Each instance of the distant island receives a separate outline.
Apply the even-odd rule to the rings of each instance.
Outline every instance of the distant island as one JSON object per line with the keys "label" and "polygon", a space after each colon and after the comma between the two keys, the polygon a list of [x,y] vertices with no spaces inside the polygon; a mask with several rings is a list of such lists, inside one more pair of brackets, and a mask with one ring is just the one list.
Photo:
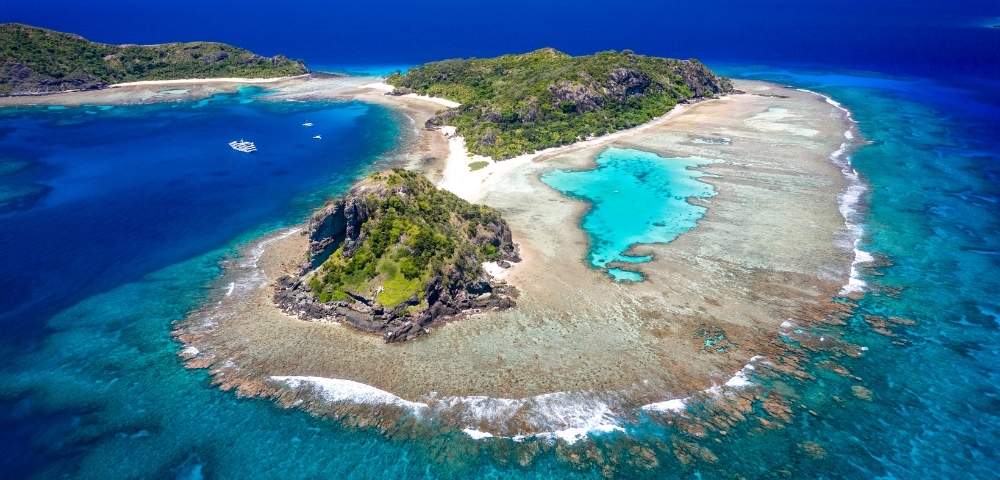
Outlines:
{"label": "distant island", "polygon": [[264,57],[243,49],[220,43],[208,42],[171,43],[152,45],[114,45],[92,42],[76,35],[20,24],[0,24],[0,96],[45,94],[64,91],[100,89],[116,83],[150,80],[233,77],[266,78],[298,75],[309,73],[303,62],[289,59],[283,56]]}
{"label": "distant island", "polygon": [[549,47],[531,52],[483,59],[461,59],[433,62],[386,78],[397,94],[414,93],[445,98],[462,104],[458,107],[449,109],[431,119],[428,124],[455,126],[459,134],[467,139],[470,152],[498,159],[504,159],[546,148],[569,144],[583,139],[637,126],[668,112],[678,103],[695,98],[711,97],[733,91],[732,82],[715,74],[697,60],[679,60],[639,55],[629,51],[609,51],[583,56],[571,56]]}
{"label": "distant island", "polygon": [[514,289],[493,279],[482,265],[491,261],[500,269],[520,260],[509,228],[495,209],[471,204],[449,192],[439,189],[417,172],[395,169],[385,172],[375,173],[357,183],[348,194],[315,214],[307,229],[310,242],[308,260],[299,274],[278,279],[275,301],[286,312],[311,320],[339,320],[364,331],[380,333],[387,342],[407,340],[426,332],[426,327],[440,319],[465,312],[513,306]]}

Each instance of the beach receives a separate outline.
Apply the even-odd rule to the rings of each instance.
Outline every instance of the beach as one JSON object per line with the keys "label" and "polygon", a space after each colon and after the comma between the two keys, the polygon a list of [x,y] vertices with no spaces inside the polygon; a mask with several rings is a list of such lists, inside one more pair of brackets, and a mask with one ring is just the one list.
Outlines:
{"label": "beach", "polygon": [[216,94],[233,92],[242,87],[255,86],[266,86],[270,88],[281,88],[307,81],[312,75],[266,78],[216,78],[138,81],[114,84],[102,89],[69,91],[42,95],[28,95],[0,97],[0,107],[13,106],[51,105],[66,106],[91,105],[129,105],[159,103],[167,101],[185,101],[205,98]]}
{"label": "beach", "polygon": [[[500,162],[472,172],[461,138],[448,129],[426,130],[422,123],[445,105],[425,98],[384,95],[385,89],[363,83],[318,89],[311,79],[278,89],[275,99],[328,97],[376,102],[396,108],[410,120],[409,137],[399,160],[464,198],[499,209],[509,223],[525,260],[504,273],[504,279],[522,291],[516,309],[473,315],[444,324],[417,341],[386,346],[380,338],[338,324],[309,322],[288,316],[273,306],[271,281],[299,266],[307,246],[304,236],[287,232],[250,247],[219,283],[217,299],[177,326],[176,335],[185,345],[188,366],[209,368],[218,384],[246,395],[276,396],[286,405],[312,398],[311,409],[323,414],[322,398],[337,406],[338,416],[359,414],[351,407],[393,398],[388,404],[422,405],[475,435],[580,434],[617,428],[621,416],[644,405],[660,405],[726,384],[738,389],[747,383],[736,380],[752,358],[762,362],[779,350],[781,325],[819,323],[836,310],[830,301],[850,280],[854,237],[839,207],[849,180],[830,156],[843,149],[852,125],[846,113],[819,95],[761,82],[738,82],[744,93],[677,107],[663,117],[633,129]],[[588,237],[578,224],[590,206],[544,185],[538,176],[553,169],[592,169],[596,155],[610,146],[648,151],[667,157],[695,157],[713,160],[700,168],[717,195],[701,202],[708,210],[695,228],[667,244],[637,245],[631,253],[653,256],[653,261],[636,266],[646,278],[641,283],[617,283],[587,264]],[[331,393],[343,380],[367,386],[380,394]],[[726,349],[706,348],[708,338],[724,338]]]}

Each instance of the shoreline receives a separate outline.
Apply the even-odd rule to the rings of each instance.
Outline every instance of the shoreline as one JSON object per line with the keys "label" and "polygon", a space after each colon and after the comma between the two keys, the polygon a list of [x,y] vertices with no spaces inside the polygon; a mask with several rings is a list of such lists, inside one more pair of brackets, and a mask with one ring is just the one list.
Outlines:
{"label": "shoreline", "polygon": [[[853,167],[850,155],[864,144],[859,135],[855,135],[858,125],[850,111],[840,103],[828,96],[811,90],[799,88],[797,90],[820,97],[843,112],[848,122],[848,127],[844,132],[845,141],[840,147],[829,155],[829,160],[839,167],[848,185],[839,196],[839,209],[844,219],[845,225],[852,236],[851,241],[854,254],[848,279],[841,288],[839,296],[859,296],[868,286],[860,277],[859,266],[873,262],[874,258],[870,253],[859,248],[864,236],[865,231],[863,222],[855,221],[855,216],[861,216],[859,209],[863,207],[863,196],[868,190],[868,186]],[[679,414],[686,409],[693,396],[673,398],[647,404],[640,407],[644,411]],[[724,387],[741,388],[752,385],[747,373],[755,372],[757,361],[765,361],[764,357],[758,355],[750,358],[746,365],[725,382]],[[722,393],[717,385],[698,393],[717,396]],[[777,332],[780,336],[789,325],[784,321]]]}
{"label": "shoreline", "polygon": [[[138,81],[109,84],[106,88],[110,89],[115,88],[141,86],[175,85],[190,84],[231,83],[264,84],[273,83],[295,79],[308,77],[310,73],[291,76],[256,78],[234,77],[195,78],[187,79],[153,80]],[[64,92],[56,92],[52,94],[58,94]]]}
{"label": "shoreline", "polygon": [[[440,167],[440,177],[439,186],[447,186],[449,181],[454,182],[456,178],[468,179],[470,176],[474,179],[478,177],[479,183],[476,190],[467,190],[463,192],[466,195],[473,196],[477,200],[482,200],[486,196],[483,192],[485,186],[493,185],[506,175],[510,175],[515,171],[539,163],[543,160],[552,157],[564,156],[575,151],[584,150],[595,150],[604,146],[610,144],[627,137],[655,127],[667,122],[671,118],[675,118],[689,109],[687,108],[680,109],[676,108],[662,117],[648,123],[635,128],[636,131],[627,131],[615,132],[606,136],[588,140],[587,143],[582,142],[575,144],[559,147],[555,147],[546,151],[538,152],[513,159],[499,162],[491,162],[490,166],[481,170],[488,170],[484,172],[478,171],[469,173],[474,174],[481,172],[476,175],[465,175],[465,171],[460,175],[455,175],[454,168],[455,165],[466,167],[471,158],[464,149],[453,156],[454,148],[460,145],[461,137],[457,138],[453,136],[447,140],[448,153],[446,163],[441,167],[438,162],[422,166],[432,171],[428,172],[432,177],[435,173],[434,171],[435,166]],[[598,431],[610,431],[620,428],[614,419],[607,421],[608,404],[603,404],[604,411],[600,407],[593,411],[605,412],[599,414],[595,413],[585,418],[576,418],[574,425],[561,425],[566,428],[552,430],[552,429],[545,430],[541,428],[537,428],[534,434],[544,436],[548,435],[551,438],[561,438],[569,443],[585,436],[587,431],[595,430]],[[574,393],[562,391],[542,393],[537,395],[517,398],[513,398],[495,397],[491,395],[470,395],[455,397],[436,397],[447,399],[451,404],[467,402],[481,403],[489,399],[495,403],[509,406],[514,403],[522,405],[537,402],[537,398],[542,398],[553,395],[575,395]],[[520,436],[521,440],[532,435],[526,436],[524,432],[514,433],[511,435],[503,435],[503,428],[500,428],[496,425],[488,425],[479,425],[479,429],[472,425],[465,425],[462,429],[468,435],[475,438],[489,438],[493,436],[506,436],[513,438]],[[344,378],[343,379],[313,375],[307,375],[306,372],[297,373],[293,372],[289,372],[278,375],[270,375],[265,378],[277,377],[284,378],[298,378],[309,377],[313,379],[320,378],[324,378],[331,382],[335,382],[348,381],[364,385],[397,399],[402,399],[389,390],[385,390],[366,382],[358,382],[352,379]],[[753,358],[750,363],[746,363],[744,367],[727,377],[723,383],[728,391],[731,388],[743,388],[749,386],[750,384],[746,377],[748,369],[753,370]],[[284,385],[284,387],[293,390],[299,390],[296,395],[300,397],[304,396],[317,395],[317,389],[326,391],[326,387],[320,388],[322,386],[318,384],[308,388],[309,381],[303,380],[299,380],[294,389],[289,385]],[[257,390],[257,394],[262,394],[266,396],[281,396],[290,393],[286,390],[282,391],[283,387],[280,386],[268,386],[261,382],[257,382],[252,386]],[[678,406],[684,404],[685,399],[690,398],[690,395],[683,397],[671,397],[671,399],[646,402],[642,405],[666,405],[674,408],[669,408],[666,410],[676,410]],[[239,382],[233,383],[227,383],[228,381],[219,379],[218,371],[213,371],[213,375],[216,376],[217,381],[221,381],[224,388],[238,388],[242,394],[244,390],[244,385]],[[396,102],[427,101],[419,98],[410,99],[406,100],[404,95],[403,97],[393,97],[389,99],[382,98],[382,101],[389,104]],[[447,135],[448,131],[446,130],[442,132],[430,132],[422,131],[418,133],[418,137],[422,137],[438,135]],[[189,360],[189,366],[197,367],[202,364],[196,357]],[[703,392],[720,391],[718,385],[701,391]],[[537,180],[537,175],[535,175],[535,183],[542,186],[542,188],[546,188],[543,183]],[[417,138],[413,140],[415,145],[421,144],[421,140]],[[777,336],[773,330],[771,336],[778,337],[781,329],[777,329],[779,333]],[[711,200],[708,204],[710,212],[713,206]],[[410,402],[425,403],[415,400],[404,400]],[[449,177],[448,166],[452,167],[452,171]],[[578,215],[582,215],[581,209],[577,208]],[[581,425],[588,427],[580,432]],[[327,326],[330,328],[342,328],[338,326]],[[586,164],[589,159],[584,159],[582,164]],[[829,157],[832,161],[835,155],[831,154]],[[466,185],[472,184],[472,182],[462,182]],[[590,155],[589,160],[592,161],[594,155]],[[456,398],[465,398],[466,400],[456,400]],[[602,420],[595,423],[594,418]],[[578,160],[575,165],[579,165],[582,163]],[[530,255],[524,255],[527,261]],[[585,259],[581,258],[579,262],[585,262]],[[248,390],[249,394],[254,394],[249,388]],[[518,273],[516,270],[513,274],[516,277]],[[464,423],[476,423],[471,421],[467,421]],[[639,405],[636,405],[645,410],[648,410]],[[449,327],[447,325],[441,329],[445,329]],[[566,261],[574,261],[577,259],[571,260],[567,259]],[[857,265],[853,261],[852,266]],[[177,336],[180,338],[183,332]],[[556,433],[561,431],[563,435]],[[648,246],[642,245],[643,249]],[[710,181],[715,177],[707,179]],[[489,169],[495,165],[497,167]],[[713,184],[718,189],[718,185]],[[378,348],[382,346],[377,346],[373,348]],[[484,422],[481,419],[479,423]],[[440,404],[439,400],[436,404]],[[487,180],[490,180],[489,185]],[[490,200],[486,198],[487,202]],[[496,404],[494,407],[498,408]]]}
{"label": "shoreline", "polygon": [[[118,106],[200,100],[218,94],[235,92],[242,86],[266,85],[270,88],[283,89],[312,82],[336,84],[338,82],[356,84],[361,77],[338,77],[328,78],[321,74],[306,73],[302,75],[266,78],[203,78],[164,80],[150,80],[112,84],[100,89],[84,90],[71,90],[30,95],[5,96],[0,98],[0,108],[23,106],[59,106],[74,107],[88,105],[103,105]],[[183,86],[187,88],[165,91],[159,87]]]}

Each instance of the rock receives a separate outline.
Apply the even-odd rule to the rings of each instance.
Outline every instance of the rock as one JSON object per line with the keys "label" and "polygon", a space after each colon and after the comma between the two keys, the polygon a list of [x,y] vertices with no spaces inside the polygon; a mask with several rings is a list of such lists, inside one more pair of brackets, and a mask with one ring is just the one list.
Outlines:
{"label": "rock", "polygon": [[650,77],[641,71],[623,68],[619,68],[611,71],[606,87],[609,94],[618,100],[622,101],[634,96],[643,95],[652,83]]}
{"label": "rock", "polygon": [[703,64],[696,60],[687,60],[682,62],[679,69],[679,73],[684,81],[689,87],[696,97],[703,97],[731,93],[734,91],[732,83],[729,79],[715,75]]}
{"label": "rock", "polygon": [[339,245],[343,241],[345,228],[344,206],[343,202],[339,200],[317,211],[311,218],[308,224],[306,232],[310,240],[309,253],[309,265],[312,269],[322,264]]}
{"label": "rock", "polygon": [[855,385],[851,387],[852,393],[856,398],[867,401],[871,401],[873,396],[871,391],[865,387],[860,385]]}
{"label": "rock", "polygon": [[[387,212],[428,200],[417,195],[434,187],[425,179],[416,180],[396,171],[360,182],[346,196],[323,207],[312,216],[304,233],[309,239],[308,260],[297,275],[284,276],[275,280],[274,303],[284,311],[308,321],[337,321],[366,332],[381,334],[386,342],[406,341],[428,333],[428,326],[467,314],[490,309],[506,309],[515,306],[516,289],[489,276],[481,266],[487,254],[507,267],[520,259],[517,245],[513,243],[509,226],[494,212],[478,207],[449,204],[465,214],[452,212],[449,234],[458,245],[446,262],[430,271],[432,278],[406,300],[390,307],[379,303],[382,287],[378,275],[373,276],[364,291],[349,291],[340,284],[340,294],[346,294],[348,300],[321,302],[313,292],[310,284],[318,280],[310,275],[326,272],[324,264],[334,252],[344,261],[349,260],[364,245],[366,255],[371,255],[371,243],[380,237],[374,236],[366,243],[366,232],[384,224]],[[361,257],[375,262],[381,258]],[[439,213],[430,218],[441,218]]]}
{"label": "rock", "polygon": [[548,89],[557,105],[557,106],[565,111],[574,111],[580,113],[584,113],[598,109],[604,101],[604,96],[597,88],[574,81],[563,80],[549,86]]}

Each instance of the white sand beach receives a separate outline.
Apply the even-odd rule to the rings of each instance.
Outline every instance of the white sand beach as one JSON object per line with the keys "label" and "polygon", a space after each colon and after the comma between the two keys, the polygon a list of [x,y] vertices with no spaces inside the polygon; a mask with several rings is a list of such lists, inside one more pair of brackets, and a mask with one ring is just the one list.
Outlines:
{"label": "white sand beach", "polygon": [[297,78],[305,78],[309,74],[302,74],[304,75],[264,78],[250,78],[228,77],[206,78],[177,79],[169,80],[149,80],[119,83],[108,85],[108,88],[116,88],[140,86],[153,86],[172,85],[195,84],[229,83],[246,84],[268,84],[275,83]]}

